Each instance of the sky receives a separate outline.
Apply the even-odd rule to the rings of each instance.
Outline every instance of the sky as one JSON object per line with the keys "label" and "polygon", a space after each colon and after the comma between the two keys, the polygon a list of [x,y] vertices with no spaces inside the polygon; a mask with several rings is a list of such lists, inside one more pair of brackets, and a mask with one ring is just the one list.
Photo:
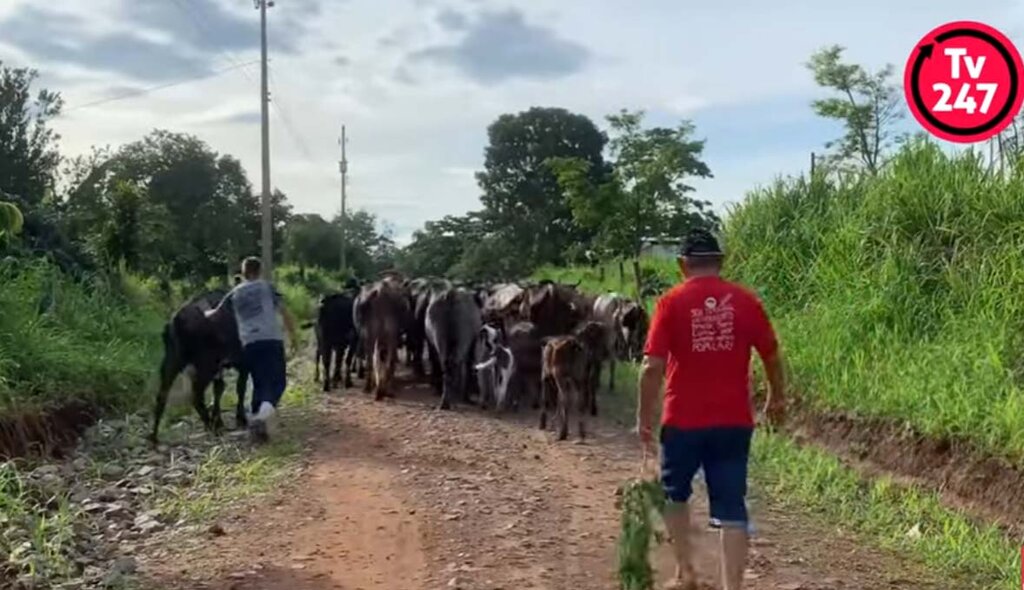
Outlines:
{"label": "sky", "polygon": [[[604,117],[622,108],[646,110],[649,124],[668,125],[692,119],[714,178],[696,182],[697,195],[724,211],[754,187],[809,169],[810,154],[841,133],[838,125],[815,117],[809,103],[822,95],[804,64],[814,51],[831,43],[846,46],[848,59],[874,69],[892,62],[901,80],[904,62],[919,39],[934,27],[952,20],[978,20],[998,28],[1024,48],[1024,3],[1011,0],[866,0],[841,2],[801,0],[695,2],[691,0],[519,0],[278,0],[268,13],[270,63],[272,183],[287,194],[296,211],[333,216],[340,210],[339,135],[343,123],[348,134],[349,207],[368,210],[387,222],[401,244],[426,221],[479,208],[479,192],[472,174],[482,166],[487,125],[500,115],[539,106],[563,107],[586,115],[606,129]],[[39,70],[40,85],[62,93],[66,112],[55,122],[65,156],[87,153],[92,146],[120,146],[158,128],[198,135],[216,151],[239,157],[258,191],[260,178],[259,17],[252,0],[104,0],[51,2],[4,0],[0,3],[0,62]],[[917,127],[908,115],[906,129]]]}

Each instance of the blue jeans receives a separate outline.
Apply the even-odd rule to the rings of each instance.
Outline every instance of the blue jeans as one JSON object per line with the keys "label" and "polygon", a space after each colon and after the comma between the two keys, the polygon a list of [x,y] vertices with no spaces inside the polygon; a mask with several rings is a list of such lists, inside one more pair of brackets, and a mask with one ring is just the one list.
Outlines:
{"label": "blue jeans", "polygon": [[722,427],[686,430],[665,426],[661,429],[662,461],[662,483],[667,496],[672,502],[681,503],[687,502],[692,494],[692,482],[698,470],[703,468],[708,491],[711,517],[719,526],[740,528],[749,526],[746,500],[748,465],[753,429],[748,427]]}
{"label": "blue jeans", "polygon": [[286,388],[287,383],[284,344],[282,340],[260,340],[243,346],[243,358],[246,368],[249,372],[253,382],[252,409],[253,414],[257,413],[261,404],[265,401],[277,406]]}

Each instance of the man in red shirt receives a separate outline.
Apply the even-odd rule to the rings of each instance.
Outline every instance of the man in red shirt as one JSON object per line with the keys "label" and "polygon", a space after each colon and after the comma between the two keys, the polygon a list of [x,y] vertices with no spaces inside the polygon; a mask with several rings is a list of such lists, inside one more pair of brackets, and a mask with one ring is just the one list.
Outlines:
{"label": "man in red shirt", "polygon": [[765,412],[772,423],[782,422],[785,407],[782,362],[774,330],[758,298],[748,290],[719,277],[724,257],[715,237],[703,230],[691,233],[684,243],[679,262],[685,280],[659,299],[648,334],[639,386],[638,429],[645,451],[653,451],[653,418],[663,379],[667,376],[660,434],[661,452],[661,477],[669,503],[664,516],[678,564],[673,589],[698,590],[697,580],[690,558],[689,540],[691,483],[698,470],[703,468],[708,491],[712,524],[721,528],[722,574],[724,590],[741,590],[748,549],[748,518],[746,504],[747,470],[754,420],[749,379],[751,350],[756,349],[764,364],[770,387]]}

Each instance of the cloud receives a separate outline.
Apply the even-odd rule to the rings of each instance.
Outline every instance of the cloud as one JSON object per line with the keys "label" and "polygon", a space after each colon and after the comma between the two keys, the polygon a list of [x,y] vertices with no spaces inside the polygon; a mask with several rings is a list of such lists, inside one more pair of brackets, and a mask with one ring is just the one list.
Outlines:
{"label": "cloud", "polygon": [[88,34],[83,20],[78,17],[39,9],[25,4],[0,23],[0,39],[36,59],[52,62],[63,62],[91,70],[112,72],[147,81],[163,81],[206,74],[210,73],[209,65],[205,60],[178,52],[174,45],[148,40],[134,33],[118,32],[95,35]]}
{"label": "cloud", "polygon": [[[259,19],[251,16],[244,17],[239,13],[227,10],[218,0],[170,0],[158,2],[136,0],[125,3],[124,16],[134,24],[160,31],[172,37],[178,42],[194,49],[208,52],[247,50],[259,47]],[[247,3],[252,14],[251,3]]]}
{"label": "cloud", "polygon": [[345,56],[337,56],[332,60],[334,64],[340,67],[344,67],[351,64],[351,59]]}
{"label": "cloud", "polygon": [[444,8],[438,15],[437,20],[441,27],[449,31],[465,31],[468,25],[468,20],[465,14],[456,11],[450,8]]}
{"label": "cloud", "polygon": [[452,66],[474,81],[484,84],[498,83],[518,78],[545,80],[562,78],[578,72],[584,68],[591,56],[588,49],[578,43],[559,37],[553,30],[527,23],[522,12],[514,8],[501,12],[482,12],[474,23],[470,24],[464,37],[456,44],[431,46],[410,54],[407,59],[411,62],[432,61]]}

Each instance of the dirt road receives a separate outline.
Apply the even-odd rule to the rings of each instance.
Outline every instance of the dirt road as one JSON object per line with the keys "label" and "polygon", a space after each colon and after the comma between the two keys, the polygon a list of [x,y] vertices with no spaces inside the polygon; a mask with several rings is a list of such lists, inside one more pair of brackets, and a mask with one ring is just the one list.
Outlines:
{"label": "dirt road", "polygon": [[[499,419],[470,407],[444,413],[432,409],[437,399],[421,385],[402,388],[396,401],[378,402],[355,390],[329,394],[323,423],[313,435],[303,474],[247,512],[233,515],[226,535],[212,537],[203,545],[144,568],[153,583],[163,588],[208,588],[218,590],[403,590],[457,588],[469,590],[614,589],[616,585],[616,544],[620,517],[614,504],[617,485],[638,472],[638,446],[627,433],[606,425],[594,425],[594,435],[586,444],[558,443],[537,429],[532,414]],[[782,514],[754,500],[752,510],[759,528],[748,573],[749,587],[755,590],[799,590],[928,588],[886,554],[864,549],[846,536],[814,524],[810,517]],[[693,533],[702,578],[715,583],[717,534],[701,528]],[[655,556],[663,580],[672,572],[666,547]],[[703,503],[699,505],[700,522],[706,522]]]}

